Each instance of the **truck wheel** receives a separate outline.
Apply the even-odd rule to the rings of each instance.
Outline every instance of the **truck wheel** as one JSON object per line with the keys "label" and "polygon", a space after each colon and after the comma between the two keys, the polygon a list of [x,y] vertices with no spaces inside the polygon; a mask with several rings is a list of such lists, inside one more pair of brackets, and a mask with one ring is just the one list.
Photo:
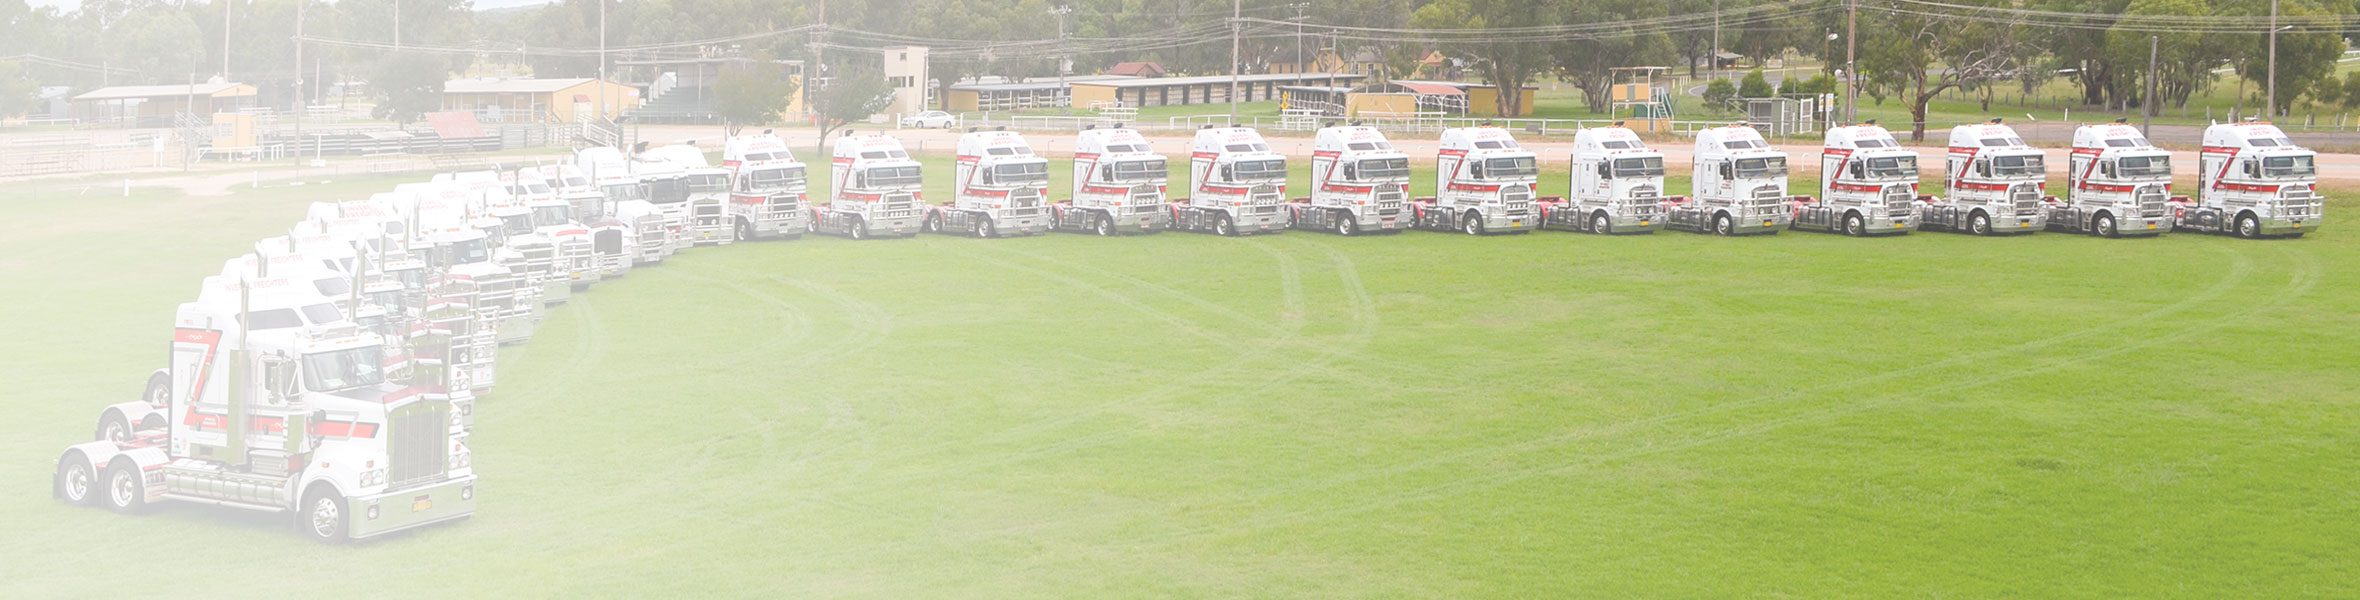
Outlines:
{"label": "truck wheel", "polygon": [[151,406],[161,410],[169,405],[171,393],[170,376],[166,373],[159,372],[151,375],[147,383],[145,399]]}
{"label": "truck wheel", "polygon": [[1970,219],[1969,228],[1970,233],[1980,236],[1987,236],[1992,235],[1991,225],[1989,217],[1980,211],[1972,215]]}
{"label": "truck wheel", "polygon": [[298,523],[305,535],[316,541],[333,544],[345,541],[348,535],[346,522],[349,517],[343,499],[334,495],[332,487],[319,486],[305,495]]}
{"label": "truck wheel", "polygon": [[123,415],[117,411],[109,410],[103,416],[96,430],[95,439],[105,441],[120,443],[129,441],[132,437],[132,428]]}
{"label": "truck wheel", "polygon": [[77,506],[89,506],[94,503],[99,479],[94,468],[79,452],[60,462],[57,483],[57,495],[69,504]]}
{"label": "truck wheel", "polygon": [[2120,236],[2114,218],[2110,215],[2102,214],[2097,217],[2094,224],[2094,229],[2098,236],[2108,238],[2115,238]]}
{"label": "truck wheel", "polygon": [[1716,216],[1714,223],[1714,231],[1718,234],[1724,236],[1735,236],[1734,232],[1733,219],[1726,214],[1721,214]]}
{"label": "truck wheel", "polygon": [[865,228],[865,224],[862,218],[857,216],[848,217],[846,221],[848,237],[855,240],[864,240],[869,238],[869,235]]}
{"label": "truck wheel", "polygon": [[1604,234],[1609,234],[1612,232],[1610,219],[1605,213],[1601,212],[1593,214],[1590,226],[1591,233]]}
{"label": "truck wheel", "polygon": [[1866,235],[1866,230],[1864,218],[1857,213],[1848,213],[1843,222],[1843,233],[1857,237],[1862,237]]}
{"label": "truck wheel", "polygon": [[133,514],[138,512],[144,507],[145,501],[144,482],[139,469],[134,463],[123,459],[106,471],[103,499],[111,510],[125,514]]}
{"label": "truck wheel", "polygon": [[751,223],[743,218],[737,220],[734,235],[734,241],[744,242],[753,238]]}
{"label": "truck wheel", "polygon": [[939,215],[933,214],[928,214],[922,225],[922,229],[926,232],[940,234],[943,229],[943,223]]}
{"label": "truck wheel", "polygon": [[1092,231],[1097,235],[1108,237],[1115,235],[1115,229],[1112,218],[1103,214],[1092,214],[1090,218]]}
{"label": "truck wheel", "polygon": [[1461,225],[1462,231],[1468,235],[1479,236],[1484,235],[1486,232],[1480,213],[1473,211],[1469,211],[1462,214]]}
{"label": "truck wheel", "polygon": [[989,217],[981,217],[973,220],[972,231],[973,235],[978,238],[990,238],[994,237],[995,231]]}
{"label": "truck wheel", "polygon": [[1214,225],[1214,234],[1221,236],[1233,236],[1237,234],[1232,218],[1226,214],[1217,215]]}
{"label": "truck wheel", "polygon": [[1357,221],[1349,211],[1343,210],[1338,210],[1333,213],[1337,218],[1335,231],[1340,235],[1349,237],[1358,234],[1358,228]]}
{"label": "truck wheel", "polygon": [[2236,232],[2238,237],[2249,239],[2256,239],[2262,237],[2259,227],[2258,218],[2250,214],[2243,214],[2237,219]]}

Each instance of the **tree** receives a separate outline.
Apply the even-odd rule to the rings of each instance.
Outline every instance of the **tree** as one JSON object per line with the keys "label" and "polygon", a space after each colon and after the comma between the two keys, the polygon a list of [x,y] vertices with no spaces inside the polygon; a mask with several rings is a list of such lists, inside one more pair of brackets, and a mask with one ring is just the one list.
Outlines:
{"label": "tree", "polygon": [[1588,108],[1595,113],[1611,110],[1611,89],[1615,81],[1615,68],[1622,67],[1662,65],[1676,59],[1672,39],[1658,28],[1652,30],[1633,24],[1668,16],[1665,3],[1655,0],[1586,0],[1572,5],[1566,22],[1585,26],[1587,34],[1559,45],[1553,53],[1559,74],[1583,91]]}
{"label": "tree", "polygon": [[1764,71],[1758,68],[1749,72],[1744,78],[1737,91],[1738,95],[1747,98],[1767,98],[1775,95],[1772,87],[1767,81]]}
{"label": "tree", "polygon": [[448,77],[447,63],[438,57],[417,53],[399,53],[388,55],[379,61],[369,83],[379,97],[372,113],[375,118],[394,121],[405,125],[415,122],[425,113],[436,110],[440,107],[444,85]]}
{"label": "tree", "polygon": [[893,91],[880,71],[873,67],[852,67],[833,72],[812,98],[814,114],[818,116],[823,155],[828,134],[843,125],[864,120],[882,110],[893,101]]}
{"label": "tree", "polygon": [[[1944,91],[2014,78],[2022,55],[2018,48],[2030,40],[2022,34],[2022,23],[1965,22],[1897,11],[1861,11],[1862,44],[1859,67],[1865,77],[1864,88],[1902,99],[1912,112],[1912,140],[1923,141],[1929,104]],[[1962,2],[1978,2],[1988,6],[2006,6],[2010,0],[1955,0]]]}
{"label": "tree", "polygon": [[792,96],[797,92],[797,84],[786,79],[776,68],[764,68],[772,65],[766,62],[758,62],[748,66],[734,67],[723,70],[714,86],[714,109],[723,120],[730,135],[735,135],[744,127],[751,124],[776,122],[783,111],[790,105]]}
{"label": "tree", "polygon": [[26,77],[21,64],[13,61],[0,61],[0,116],[14,116],[26,114],[40,107],[39,84]]}
{"label": "tree", "polygon": [[1703,93],[1703,98],[1707,105],[1718,111],[1727,106],[1730,100],[1738,95],[1737,87],[1725,78],[1715,78],[1709,83]]}
{"label": "tree", "polygon": [[2226,58],[2226,52],[2208,34],[2184,31],[2152,31],[2161,28],[2153,16],[2201,17],[2209,14],[2209,8],[2200,0],[2133,0],[2115,28],[2107,32],[2106,57],[2122,80],[2118,85],[2121,106],[2143,105],[2150,101],[2145,95],[2152,36],[2158,66],[2156,72],[2158,100],[2184,106],[2190,95],[2214,79],[2210,69]]}
{"label": "tree", "polygon": [[[2271,114],[2284,116],[2302,90],[2310,89],[2318,80],[2332,76],[2338,59],[2346,46],[2338,32],[2342,18],[2353,13],[2350,2],[2309,2],[2302,0],[2283,0],[2280,4],[2280,22],[2293,28],[2277,35],[2276,81],[2279,88]],[[2236,47],[2232,51],[2248,57],[2237,64],[2237,73],[2249,80],[2265,86],[2269,76],[2268,35],[2246,35],[2243,43],[2227,42],[2222,45]],[[2240,9],[2248,14],[2267,14],[2267,4],[2249,1]]]}
{"label": "tree", "polygon": [[1412,12],[1410,27],[1424,29],[1478,30],[1453,36],[1437,44],[1444,52],[1469,58],[1473,67],[1485,81],[1500,90],[1495,108],[1502,115],[1522,115],[1527,111],[1519,91],[1548,68],[1552,60],[1548,46],[1527,41],[1500,40],[1481,34],[1479,30],[1509,26],[1527,27],[1557,24],[1562,10],[1551,0],[1437,0]]}

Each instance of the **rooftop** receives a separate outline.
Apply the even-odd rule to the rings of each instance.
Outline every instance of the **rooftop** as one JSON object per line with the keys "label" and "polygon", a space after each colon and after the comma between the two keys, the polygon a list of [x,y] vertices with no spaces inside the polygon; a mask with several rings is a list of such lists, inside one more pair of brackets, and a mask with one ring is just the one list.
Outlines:
{"label": "rooftop", "polygon": [[89,100],[107,100],[170,97],[209,96],[235,89],[245,84],[231,83],[203,83],[191,85],[157,85],[104,87],[72,97],[76,101]]}
{"label": "rooftop", "polygon": [[[1212,84],[1231,82],[1232,75],[1213,75],[1211,76],[1143,78],[1078,82],[1074,85],[1084,85],[1129,88]],[[1331,79],[1338,81],[1351,81],[1366,78],[1367,75],[1335,73],[1270,73],[1240,75],[1235,78],[1241,84],[1251,83],[1323,81]]]}

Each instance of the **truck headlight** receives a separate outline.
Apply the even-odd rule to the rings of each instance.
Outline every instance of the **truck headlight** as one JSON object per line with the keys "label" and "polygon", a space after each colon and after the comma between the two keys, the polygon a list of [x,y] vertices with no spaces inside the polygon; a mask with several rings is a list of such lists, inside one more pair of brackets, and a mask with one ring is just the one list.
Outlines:
{"label": "truck headlight", "polygon": [[373,469],[363,473],[360,478],[360,485],[363,487],[368,487],[386,484],[386,469]]}

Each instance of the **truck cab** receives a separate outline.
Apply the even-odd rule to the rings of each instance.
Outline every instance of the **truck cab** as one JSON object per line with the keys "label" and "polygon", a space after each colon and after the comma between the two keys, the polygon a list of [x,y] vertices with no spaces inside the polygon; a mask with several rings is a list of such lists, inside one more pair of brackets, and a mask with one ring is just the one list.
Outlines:
{"label": "truck cab", "polygon": [[2294,145],[2282,130],[2266,122],[2250,122],[2212,125],[2205,130],[2199,166],[2197,200],[2176,199],[2173,214],[2178,226],[2201,232],[2230,234],[2246,238],[2297,237],[2320,228],[2323,220],[2323,198],[2317,194],[2316,152]]}
{"label": "truck cab", "polygon": [[1663,154],[1646,146],[1636,133],[1618,125],[1584,129],[1577,133],[1571,159],[1569,198],[1542,201],[1543,228],[1560,228],[1599,234],[1650,233],[1664,228],[1663,213],[1665,209]]}
{"label": "truck cab", "polygon": [[1977,235],[1993,235],[2036,232],[2045,227],[2046,215],[2043,209],[2046,181],[2045,152],[2029,146],[2012,129],[1995,118],[1986,123],[1955,126],[1950,132],[1942,196],[1920,196],[1919,215],[1920,228],[1934,228]]}
{"label": "truck cab", "polygon": [[1197,131],[1193,139],[1190,169],[1190,195],[1173,203],[1173,227],[1181,230],[1212,233],[1224,236],[1283,232],[1288,225],[1289,214],[1283,206],[1287,174],[1286,157],[1273,151],[1255,129],[1240,127],[1208,127]]}
{"label": "truck cab", "polygon": [[650,196],[660,207],[679,216],[679,236],[675,243],[687,246],[704,245],[725,245],[733,241],[733,225],[726,211],[730,196],[728,170],[711,165],[702,150],[689,142],[650,149],[635,158],[641,163],[663,163],[663,167],[652,168],[651,172],[664,174],[664,178],[651,184]]}
{"label": "truck cab", "polygon": [[1436,196],[1417,198],[1412,203],[1412,227],[1437,231],[1460,231],[1474,236],[1489,233],[1518,233],[1538,229],[1538,155],[1523,148],[1506,129],[1488,125],[1446,129],[1441,134],[1435,185]]}
{"label": "truck cab", "polygon": [[[599,214],[618,222],[621,235],[620,243],[628,256],[626,261],[602,254],[605,265],[609,275],[620,275],[632,266],[659,263],[673,253],[676,247],[672,239],[672,227],[662,210],[647,199],[647,186],[632,172],[632,163],[616,148],[594,147],[576,151],[574,166],[586,174],[603,199]],[[594,237],[594,243],[606,238]]]}
{"label": "truck cab", "polygon": [[[526,282],[511,266],[494,260],[495,252],[486,233],[468,224],[469,199],[462,189],[445,184],[428,183],[399,186],[396,191],[409,193],[406,204],[399,207],[413,223],[410,250],[431,274],[439,275],[444,280],[468,281],[472,308],[482,321],[479,329],[493,333],[500,344],[528,341],[536,329],[539,303],[538,289]],[[492,379],[488,375],[473,379],[480,390],[489,387]]]}
{"label": "truck cab", "polygon": [[594,281],[624,274],[632,264],[632,249],[625,240],[630,235],[628,225],[610,215],[609,202],[594,183],[578,168],[570,163],[540,166],[541,175],[555,187],[558,200],[567,205],[571,218],[586,231],[590,250],[588,269],[577,268],[573,271],[579,278]]}
{"label": "truck cab", "polygon": [[1915,228],[1919,157],[1915,152],[1901,147],[1887,130],[1871,121],[1860,125],[1831,127],[1824,136],[1819,194],[1815,199],[1796,200],[1792,227],[1796,229],[1831,232],[1859,236],[1907,234]]}
{"label": "truck cab", "polygon": [[1290,222],[1294,228],[1329,231],[1342,235],[1399,232],[1408,226],[1407,207],[1410,172],[1408,156],[1395,148],[1377,128],[1355,125],[1323,127],[1315,133],[1309,197],[1292,200]]}
{"label": "truck cab", "polygon": [[797,239],[809,229],[808,214],[805,210],[808,174],[805,164],[796,159],[784,141],[767,130],[760,135],[730,138],[724,147],[723,168],[731,172],[731,189],[729,209],[735,239],[740,241],[765,238]]}
{"label": "truck cab", "polygon": [[911,158],[898,140],[885,135],[858,135],[848,132],[837,139],[832,151],[831,188],[827,205],[813,207],[813,231],[862,239],[880,236],[906,237],[915,236],[922,218],[922,179],[920,163]]}
{"label": "truck cab", "polygon": [[2171,153],[2151,146],[2140,130],[2120,119],[2113,123],[2079,126],[2075,132],[2068,167],[2065,197],[2045,197],[2042,204],[2046,230],[2091,234],[2105,237],[2152,236],[2173,230],[2167,204],[2172,178]]}
{"label": "truck cab", "polygon": [[923,228],[930,233],[965,233],[984,238],[1039,234],[1048,230],[1047,201],[1048,161],[1035,153],[1024,139],[1014,131],[969,131],[959,137],[953,183],[953,201],[928,208]]}
{"label": "truck cab", "polygon": [[577,216],[574,201],[564,197],[559,188],[551,184],[542,167],[517,169],[511,176],[511,188],[518,191],[526,212],[523,220],[540,239],[547,240],[553,250],[551,263],[545,274],[544,300],[556,305],[568,297],[570,290],[584,288],[601,279],[602,270],[598,268],[589,230]]}
{"label": "truck cab", "polygon": [[1171,215],[1166,206],[1168,163],[1166,157],[1153,152],[1139,132],[1118,126],[1110,129],[1087,128],[1077,136],[1072,175],[1072,199],[1051,205],[1051,224],[1054,229],[1089,232],[1106,236],[1121,234],[1150,233],[1169,228]]}
{"label": "truck cab", "polygon": [[73,505],[101,505],[128,514],[170,500],[288,514],[307,537],[333,543],[462,519],[473,514],[476,495],[469,451],[450,402],[385,380],[378,336],[355,328],[329,305],[296,290],[296,282],[267,276],[257,279],[209,277],[197,300],[175,311],[169,358],[161,375],[167,425],[123,440],[100,440],[71,445],[58,458],[52,494]]}
{"label": "truck cab", "polygon": [[1695,141],[1690,196],[1673,198],[1665,215],[1668,228],[1723,235],[1775,234],[1790,223],[1787,153],[1771,147],[1755,128],[1742,123],[1698,130]]}

